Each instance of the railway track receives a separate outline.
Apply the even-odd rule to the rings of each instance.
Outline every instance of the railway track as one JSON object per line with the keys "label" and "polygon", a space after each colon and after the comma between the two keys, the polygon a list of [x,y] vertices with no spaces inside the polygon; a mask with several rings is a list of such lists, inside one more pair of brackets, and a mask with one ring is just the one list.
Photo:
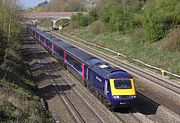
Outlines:
{"label": "railway track", "polygon": [[[98,116],[89,106],[74,90],[75,89],[71,88],[71,91],[65,92],[63,90],[59,85],[68,85],[68,84],[62,77],[61,80],[56,80],[52,75],[52,72],[47,70],[46,69],[44,65],[43,66],[42,56],[38,56],[35,52],[36,52],[36,49],[33,50],[34,54],[39,64],[43,70],[48,76],[52,83],[55,87],[57,92],[64,103],[67,107],[74,118],[75,118],[76,122],[81,123],[79,122],[86,123],[84,122],[102,123],[103,121]],[[45,59],[48,61],[46,62],[51,63],[52,61],[46,59],[46,57],[45,55],[44,58]],[[50,66],[54,69],[51,70],[57,71],[56,68],[55,69],[53,65]],[[60,82],[61,81],[61,84]]]}
{"label": "railway track", "polygon": [[[134,122],[138,122],[141,123],[141,120],[138,119],[136,116],[135,117],[133,113],[130,113],[130,112],[128,113],[128,119],[133,119]],[[119,121],[121,121],[121,122],[128,122],[128,120],[124,120],[124,119],[126,116],[121,116],[121,114],[120,113],[115,113],[115,115],[119,119]],[[93,49],[89,48],[90,51]],[[80,47],[81,48],[81,46],[78,45],[78,47]],[[86,52],[87,52],[87,48],[86,48]],[[90,53],[90,54],[94,54],[94,53]],[[104,54],[100,54],[104,56]],[[117,60],[116,62],[119,61]],[[83,48],[84,46],[82,46]],[[106,59],[108,61],[108,59]],[[113,63],[113,61],[111,61]],[[114,63],[115,65],[116,63]],[[97,51],[94,51],[97,52]],[[105,57],[106,58],[106,56]],[[121,117],[123,117],[121,118]],[[62,36],[61,36],[62,37]],[[77,45],[76,46],[77,46]],[[88,51],[89,52],[89,51]],[[173,84],[172,85],[173,85]],[[130,117],[131,117],[131,118]]]}
{"label": "railway track", "polygon": [[121,113],[118,113],[114,112],[113,114],[123,123],[143,123],[143,122],[131,113],[130,112],[125,114]]}
{"label": "railway track", "polygon": [[[127,71],[132,74],[135,78],[139,78],[144,81],[148,82],[145,87],[144,84],[142,87],[141,83],[137,83],[138,90],[137,91],[144,96],[165,107],[172,111],[171,113],[178,117],[179,114],[180,116],[180,111],[178,110],[180,99],[179,101],[180,93],[180,87],[179,83],[171,82],[169,81],[171,80],[165,80],[164,78],[160,78],[157,76],[156,76],[150,72],[149,73],[146,71],[140,69],[135,66],[132,66],[124,62],[114,58],[111,57],[113,56],[110,56],[95,50],[92,48],[81,43],[74,41],[73,40],[63,36],[64,35],[60,35],[60,39],[61,38],[65,40],[75,46],[80,48],[81,49],[86,52],[102,59],[111,64],[113,64],[117,67],[126,71]],[[158,88],[160,87],[162,89],[156,89],[155,90],[155,86]],[[152,87],[150,89],[149,87],[150,83]],[[53,35],[59,36],[57,33]],[[162,93],[165,91],[166,91],[166,93]]]}
{"label": "railway track", "polygon": [[[34,51],[33,51],[36,58],[38,62],[43,69],[43,71],[47,74],[51,81],[54,86],[55,86],[57,93],[59,93],[60,97],[64,102],[64,103],[69,110],[69,111],[73,116],[74,117],[76,122],[91,122],[96,123],[97,120],[98,123],[103,122],[107,122],[102,120],[96,115],[98,114],[91,109],[91,108],[84,100],[74,88],[70,88],[74,91],[73,92],[67,91],[69,92],[65,92],[58,86],[56,85],[64,85],[69,84],[67,85],[72,85],[72,83],[69,83],[67,79],[62,78],[62,80],[56,80],[56,79],[52,77],[52,70],[56,72],[58,75],[58,67],[52,64],[51,67],[54,68],[50,71],[47,71],[45,67],[46,67],[43,63],[42,58],[47,60],[46,64],[47,63],[49,63],[53,62],[45,58],[48,56],[39,56],[34,52],[36,52],[36,48],[33,48]],[[142,121],[141,121],[131,113],[127,113],[127,120],[124,120],[123,116],[119,116],[118,114],[120,113],[115,113],[113,114],[120,122],[124,123],[128,122],[128,118],[129,119],[135,123],[142,123]],[[82,115],[85,115],[81,113],[81,111],[79,111],[79,109],[80,106],[75,105],[78,104],[81,104],[81,107],[82,109],[82,104],[83,102],[86,106],[83,109],[87,108],[89,112],[90,112],[94,115],[96,120],[95,120],[92,121],[93,118],[89,115],[88,114],[88,119],[92,120],[91,121],[87,121],[87,120],[83,118],[86,117]],[[78,80],[74,80],[77,82],[75,84],[79,86],[77,87],[83,91],[83,93],[88,93],[87,91],[89,90],[85,89],[82,89],[85,87],[81,84],[83,83],[78,82]],[[100,113],[104,112],[104,114],[107,114],[107,112],[103,111]],[[64,74],[63,74],[63,76],[68,76]],[[115,119],[112,115],[111,118],[113,118]],[[75,104],[74,103],[75,101],[77,103]],[[85,114],[87,113],[87,111],[83,111],[86,112]],[[71,100],[74,99],[73,101]],[[39,49],[38,50],[39,52]],[[72,98],[69,98],[70,97]]]}
{"label": "railway track", "polygon": [[95,50],[92,48],[88,46],[73,40],[69,38],[59,34],[56,32],[52,32],[50,33],[54,35],[58,37],[56,38],[60,38],[64,39],[64,41],[68,42],[77,47],[78,47],[84,51],[96,56],[112,64],[112,63],[124,70],[129,72],[133,75],[138,78],[141,77],[153,82],[166,88],[176,93],[176,94],[180,94],[180,85],[177,83],[173,83],[168,80],[163,79],[156,76],[151,73],[141,69],[135,66],[133,66],[127,63],[112,57],[112,56],[105,54],[99,51]]}
{"label": "railway track", "polygon": [[[116,118],[117,116],[117,119],[123,123],[125,123],[129,122],[129,120],[133,123],[144,123],[142,121],[135,116],[132,114],[134,113],[132,113],[128,110],[126,110],[125,114],[122,114],[122,113],[118,111],[116,112],[112,112],[112,113]],[[84,89],[84,85],[80,82],[76,80],[72,80],[80,87],[77,89],[82,90],[83,93],[88,93],[88,90],[86,89]],[[70,77],[67,78],[73,78],[72,74],[71,76],[70,73],[67,73]],[[90,96],[89,94],[88,96]],[[100,99],[99,101],[101,101]],[[106,106],[105,108],[107,108]]]}

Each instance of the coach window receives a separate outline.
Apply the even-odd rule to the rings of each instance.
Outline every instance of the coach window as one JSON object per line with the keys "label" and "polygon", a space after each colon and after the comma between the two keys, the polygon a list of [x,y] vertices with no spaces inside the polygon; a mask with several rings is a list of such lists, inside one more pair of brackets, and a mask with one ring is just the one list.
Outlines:
{"label": "coach window", "polygon": [[82,72],[82,70],[81,63],[76,60],[70,56],[68,54],[67,57],[66,57],[69,64],[73,66],[74,68],[80,72]]}
{"label": "coach window", "polygon": [[44,40],[43,36],[40,35],[40,39],[43,43],[44,41]]}
{"label": "coach window", "polygon": [[35,31],[33,31],[33,35],[35,35]]}
{"label": "coach window", "polygon": [[62,57],[63,57],[63,50],[56,45],[55,44],[55,48],[54,49],[57,54]]}
{"label": "coach window", "polygon": [[40,37],[39,36],[39,33],[36,33],[36,38]]}
{"label": "coach window", "polygon": [[47,46],[51,48],[52,48],[52,44],[51,41],[47,40],[46,39]]}

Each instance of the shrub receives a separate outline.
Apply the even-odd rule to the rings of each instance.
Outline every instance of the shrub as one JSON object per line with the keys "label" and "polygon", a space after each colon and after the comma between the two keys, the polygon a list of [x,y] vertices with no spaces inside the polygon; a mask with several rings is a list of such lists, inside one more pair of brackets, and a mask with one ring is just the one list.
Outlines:
{"label": "shrub", "polygon": [[[72,1],[68,1],[64,6],[63,4],[64,10],[65,11],[71,12],[74,11],[78,11],[83,8],[81,7],[83,6],[80,1],[81,0],[70,0]],[[58,0],[58,1],[59,1],[60,0]]]}
{"label": "shrub", "polygon": [[93,8],[89,11],[89,15],[92,19],[92,21],[96,21],[98,19],[98,15],[96,10],[97,9]]}
{"label": "shrub", "polygon": [[135,30],[131,33],[131,37],[132,41],[138,42],[139,44],[144,45],[144,32],[143,28],[138,28],[134,29]]}
{"label": "shrub", "polygon": [[152,42],[152,41],[156,41],[164,37],[165,37],[165,35],[166,31],[170,29],[174,25],[178,24],[179,22],[178,18],[180,9],[180,2],[179,4],[178,0],[150,0],[152,1],[148,1],[144,8],[144,17],[143,26],[145,30],[145,34],[146,38],[147,39]]}
{"label": "shrub", "polygon": [[101,19],[108,27],[111,31],[121,31],[123,32],[132,31],[133,28],[137,27],[141,27],[142,23],[142,16],[139,14],[133,13],[131,9],[133,7],[129,5],[125,6],[120,4],[121,5],[109,5],[104,8],[102,12]]}
{"label": "shrub", "polygon": [[71,29],[75,29],[79,27],[80,26],[76,25],[78,24],[73,21],[71,21],[69,25],[69,26]]}
{"label": "shrub", "polygon": [[124,30],[124,26],[125,14],[121,5],[108,5],[108,6],[104,8],[102,13],[101,20],[105,23],[107,24],[108,28],[112,31],[120,31]]}
{"label": "shrub", "polygon": [[93,18],[90,16],[86,16],[81,13],[76,14],[78,15],[74,15],[71,17],[72,21],[73,21],[80,26],[84,27],[87,26],[92,22]]}
{"label": "shrub", "polygon": [[91,33],[97,35],[106,31],[106,29],[104,23],[102,21],[98,20],[99,21],[96,21],[90,25]]}
{"label": "shrub", "polygon": [[168,49],[180,51],[180,27],[176,27],[178,28],[174,28],[170,30],[169,30],[166,36],[166,41],[163,47],[165,49],[167,49],[168,47]]}

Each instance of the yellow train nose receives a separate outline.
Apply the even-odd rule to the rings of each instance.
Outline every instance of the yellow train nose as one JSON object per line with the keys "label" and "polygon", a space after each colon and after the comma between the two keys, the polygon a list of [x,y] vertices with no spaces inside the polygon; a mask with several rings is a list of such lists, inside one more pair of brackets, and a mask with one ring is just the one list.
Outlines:
{"label": "yellow train nose", "polygon": [[116,95],[122,96],[123,95],[136,95],[134,83],[134,80],[132,79],[110,79],[110,82],[111,92],[113,96]]}

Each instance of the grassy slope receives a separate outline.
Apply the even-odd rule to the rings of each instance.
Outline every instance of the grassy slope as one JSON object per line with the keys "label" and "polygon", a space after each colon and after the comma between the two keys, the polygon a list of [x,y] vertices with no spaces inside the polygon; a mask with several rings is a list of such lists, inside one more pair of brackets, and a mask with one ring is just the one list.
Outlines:
{"label": "grassy slope", "polygon": [[[19,122],[36,122],[52,122],[52,118],[51,117],[42,105],[39,97],[37,94],[37,90],[31,78],[31,76],[29,72],[28,67],[19,61],[23,60],[15,56],[9,56],[6,63],[7,65],[5,69],[0,68],[0,118],[0,122],[12,122],[10,121]],[[2,54],[0,57],[2,60]]]}
{"label": "grassy slope", "polygon": [[[66,34],[78,37],[87,41],[88,42],[96,43],[97,44],[111,49],[127,56],[129,57],[125,59],[129,61],[130,62],[134,62],[130,59],[138,59],[146,63],[159,68],[175,73],[179,75],[180,73],[180,52],[176,51],[172,51],[164,49],[162,47],[164,40],[159,41],[154,43],[150,43],[141,40],[141,32],[135,31],[134,34],[127,34],[125,35],[117,32],[115,33],[105,32],[104,34],[96,35],[91,34],[89,27],[84,28],[72,29],[68,27],[61,31],[65,34]],[[40,26],[45,27],[51,29],[50,26],[50,22],[45,21],[41,23],[40,22]],[[141,64],[137,63],[134,63],[140,66],[144,67],[146,67]],[[107,52],[108,54],[107,50],[102,52]]]}
{"label": "grassy slope", "polygon": [[163,41],[161,41],[154,43],[150,44],[150,43],[140,41],[139,38],[133,38],[135,39],[130,38],[132,34],[128,34],[124,35],[120,33],[106,33],[98,35],[92,35],[90,32],[90,31],[89,27],[85,27],[87,28],[73,29],[75,30],[66,28],[68,29],[63,30],[64,33],[70,34],[83,39],[89,42],[92,42],[109,48],[113,50],[121,53],[128,56],[128,59],[134,59],[132,58],[138,59],[144,62],[157,67],[170,71],[175,73],[180,74],[180,54],[177,50],[177,52],[174,51],[162,50],[161,47]]}

